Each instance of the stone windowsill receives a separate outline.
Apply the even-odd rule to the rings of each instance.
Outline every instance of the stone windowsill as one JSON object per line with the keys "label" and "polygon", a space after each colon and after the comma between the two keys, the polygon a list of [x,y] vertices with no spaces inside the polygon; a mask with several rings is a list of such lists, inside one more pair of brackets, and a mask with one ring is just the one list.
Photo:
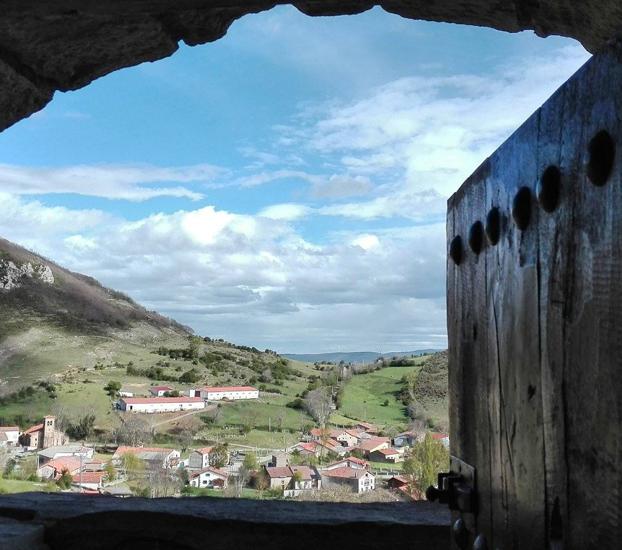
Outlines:
{"label": "stone windowsill", "polygon": [[180,550],[213,547],[219,550],[234,549],[306,550],[353,549],[361,550],[399,547],[430,550],[449,548],[449,514],[445,508],[428,502],[361,504],[278,501],[260,501],[218,498],[118,499],[113,497],[64,494],[26,493],[0,496],[0,550],[18,548],[85,549]]}

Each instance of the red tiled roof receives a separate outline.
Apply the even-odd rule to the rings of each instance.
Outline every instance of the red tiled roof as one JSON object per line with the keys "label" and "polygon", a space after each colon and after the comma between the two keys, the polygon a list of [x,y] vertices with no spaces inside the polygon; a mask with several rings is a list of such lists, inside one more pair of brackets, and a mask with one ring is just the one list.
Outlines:
{"label": "red tiled roof", "polygon": [[197,452],[203,455],[208,454],[212,451],[213,447],[205,447],[203,448],[195,449],[194,452]]}
{"label": "red tiled roof", "polygon": [[29,434],[33,433],[37,431],[43,430],[44,426],[44,424],[39,424],[35,425],[25,431],[24,434]]}
{"label": "red tiled roof", "polygon": [[20,431],[18,426],[0,426],[0,432],[13,431]]}
{"label": "red tiled roof", "polygon": [[373,438],[368,440],[362,441],[356,448],[367,451],[373,451],[379,446],[386,443],[386,444],[390,443],[388,438]]}
{"label": "red tiled roof", "polygon": [[210,472],[222,477],[226,479],[228,478],[228,474],[224,471],[214,467],[209,466],[199,471],[194,472],[190,474],[190,478],[193,479],[197,477],[206,472]]}
{"label": "red tiled roof", "polygon": [[106,475],[106,472],[100,471],[83,471],[82,473],[78,473],[73,476],[73,483],[95,483],[99,484],[103,479]]}
{"label": "red tiled roof", "polygon": [[291,466],[290,468],[293,472],[294,473],[298,473],[300,474],[302,479],[305,480],[311,480],[313,475],[313,471],[310,467],[306,466]]}
{"label": "red tiled roof", "polygon": [[370,473],[364,469],[359,469],[347,467],[343,467],[329,470],[322,471],[322,475],[327,477],[348,478],[358,479],[368,473]]}
{"label": "red tiled roof", "polygon": [[66,470],[70,473],[80,468],[80,458],[73,456],[68,456],[64,457],[61,457],[51,460],[42,466],[41,468],[48,466],[52,468],[57,472],[61,472]]}
{"label": "red tiled roof", "polygon": [[357,423],[357,426],[363,426],[366,430],[370,430],[378,428],[373,424],[361,421]]}
{"label": "red tiled roof", "polygon": [[292,477],[292,470],[288,467],[266,467],[266,470],[270,478],[287,478]]}
{"label": "red tiled roof", "polygon": [[401,454],[397,450],[392,448],[387,448],[389,449],[383,449],[376,451],[378,452],[388,456],[391,455],[397,455]]}
{"label": "red tiled roof", "polygon": [[439,433],[431,433],[431,435],[432,439],[437,440],[445,439],[449,437],[447,434]]}
{"label": "red tiled roof", "polygon": [[386,481],[390,481],[394,479],[400,482],[405,484],[409,483],[409,481],[405,476],[399,475],[395,475],[390,478]]}
{"label": "red tiled roof", "polygon": [[256,388],[248,386],[228,386],[224,387],[207,387],[201,388],[213,393],[226,392],[243,392],[258,391]]}
{"label": "red tiled roof", "polygon": [[133,398],[125,397],[120,399],[127,404],[148,404],[171,403],[188,403],[203,402],[203,399],[199,397],[161,397],[145,398],[131,397]]}
{"label": "red tiled roof", "polygon": [[150,386],[150,391],[169,391],[173,390],[173,388],[169,386],[152,386],[151,388]]}
{"label": "red tiled roof", "polygon": [[296,447],[298,447],[308,452],[315,452],[317,445],[315,442],[301,442],[296,445]]}

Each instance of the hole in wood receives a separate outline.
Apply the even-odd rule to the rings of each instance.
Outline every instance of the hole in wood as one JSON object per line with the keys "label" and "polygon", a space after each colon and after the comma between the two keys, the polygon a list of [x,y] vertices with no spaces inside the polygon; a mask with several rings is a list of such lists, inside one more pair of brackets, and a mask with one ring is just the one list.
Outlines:
{"label": "hole in wood", "polygon": [[500,238],[501,230],[501,215],[499,210],[497,207],[493,207],[489,212],[486,219],[486,233],[489,241],[491,245],[495,245],[499,242]]}
{"label": "hole in wood", "polygon": [[512,216],[518,228],[523,231],[528,227],[531,217],[531,190],[527,187],[522,187],[517,193],[513,201]]}
{"label": "hole in wood", "polygon": [[561,191],[561,172],[557,166],[550,165],[544,172],[539,182],[538,191],[538,199],[541,206],[546,212],[551,213],[556,209],[559,203]]}
{"label": "hole in wood", "polygon": [[589,156],[587,172],[589,178],[594,185],[599,186],[603,186],[608,180],[612,172],[615,156],[615,142],[609,133],[604,130],[600,130],[592,139],[589,144],[588,149]]}
{"label": "hole in wood", "polygon": [[461,236],[457,236],[450,242],[450,248],[449,252],[450,256],[456,265],[460,265],[462,261],[463,255],[463,245]]}
{"label": "hole in wood", "polygon": [[483,247],[484,241],[484,229],[483,225],[481,221],[476,221],[471,227],[469,231],[468,241],[470,247],[477,256],[481,251]]}

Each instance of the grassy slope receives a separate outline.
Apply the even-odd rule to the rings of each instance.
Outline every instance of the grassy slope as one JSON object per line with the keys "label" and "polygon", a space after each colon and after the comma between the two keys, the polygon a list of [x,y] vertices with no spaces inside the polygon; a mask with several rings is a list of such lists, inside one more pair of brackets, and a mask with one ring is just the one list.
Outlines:
{"label": "grassy slope", "polygon": [[[376,423],[382,426],[405,427],[408,422],[407,412],[399,396],[402,386],[401,379],[403,375],[414,371],[419,375],[416,396],[426,415],[440,429],[445,429],[448,422],[447,371],[446,354],[440,353],[418,359],[415,366],[403,367],[389,367],[367,374],[354,376],[346,387],[340,414],[350,418]],[[389,401],[388,406],[384,406],[385,399]]]}
{"label": "grassy slope", "polygon": [[[384,425],[401,426],[407,422],[406,411],[398,396],[402,386],[400,381],[403,375],[420,367],[388,367],[371,373],[354,376],[347,385],[344,395],[343,402],[340,413],[348,417]],[[388,406],[382,406],[386,399],[390,400]]]}

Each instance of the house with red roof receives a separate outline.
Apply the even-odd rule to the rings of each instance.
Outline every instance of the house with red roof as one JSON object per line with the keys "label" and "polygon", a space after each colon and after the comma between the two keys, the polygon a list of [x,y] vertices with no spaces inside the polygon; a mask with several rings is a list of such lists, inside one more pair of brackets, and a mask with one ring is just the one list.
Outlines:
{"label": "house with red roof", "polygon": [[358,494],[375,490],[375,476],[365,468],[354,468],[346,466],[342,467],[324,469],[320,470],[322,485],[325,489],[346,487]]}
{"label": "house with red roof", "polygon": [[377,434],[379,432],[379,428],[376,425],[369,423],[361,421],[355,425],[355,428],[365,432],[373,434]]}
{"label": "house with red roof", "polygon": [[299,496],[302,491],[309,491],[321,488],[321,477],[315,468],[308,466],[294,466],[290,465],[281,467],[264,467],[269,480],[270,488],[283,491],[284,496],[292,497]]}
{"label": "house with red roof", "polygon": [[223,470],[209,466],[203,469],[189,473],[189,485],[194,487],[205,488],[216,488],[223,489],[227,487],[228,481],[228,474]]}
{"label": "house with red roof", "polygon": [[72,485],[86,490],[97,491],[103,487],[107,474],[103,471],[81,471],[73,476]]}
{"label": "house with red roof", "polygon": [[68,472],[72,477],[81,471],[81,457],[77,456],[65,456],[50,460],[42,466],[37,469],[37,476],[42,479],[46,480],[59,479],[64,471]]}
{"label": "house with red roof", "polygon": [[314,428],[309,431],[310,436],[313,441],[325,441],[330,439],[345,447],[352,447],[358,444],[360,438],[358,434],[352,430],[335,428],[329,429]]}
{"label": "house with red roof", "polygon": [[400,495],[412,500],[425,500],[425,496],[423,492],[418,489],[408,476],[402,475],[396,475],[387,480],[387,487],[398,492]]}
{"label": "house with red roof", "polygon": [[367,459],[372,452],[380,450],[389,448],[390,444],[390,439],[385,437],[373,437],[373,438],[361,440],[361,442],[356,446],[356,450],[360,450]]}
{"label": "house with red roof", "polygon": [[210,387],[205,387],[192,389],[187,393],[192,397],[199,397],[208,401],[234,400],[255,399],[259,398],[259,389],[249,386],[232,386]]}
{"label": "house with red roof", "polygon": [[404,457],[403,453],[394,448],[388,447],[390,448],[385,448],[376,450],[370,453],[369,456],[370,461],[379,462],[391,463],[393,464],[404,461]]}

